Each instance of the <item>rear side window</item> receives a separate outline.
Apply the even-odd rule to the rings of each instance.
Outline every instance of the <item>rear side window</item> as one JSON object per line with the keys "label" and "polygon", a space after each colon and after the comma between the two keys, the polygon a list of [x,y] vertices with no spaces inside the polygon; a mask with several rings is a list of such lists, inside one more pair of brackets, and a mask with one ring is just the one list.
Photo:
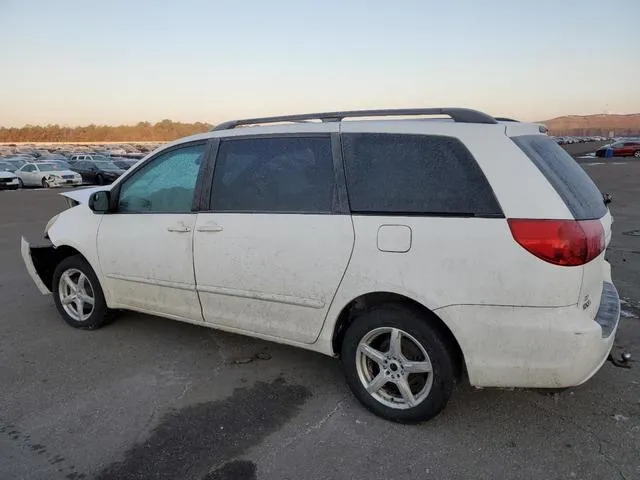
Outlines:
{"label": "rear side window", "polygon": [[558,193],[576,220],[582,220],[599,219],[607,213],[607,209],[604,204],[602,194],[588,175],[568,153],[547,136],[541,135],[525,135],[511,138],[515,144],[528,156]]}
{"label": "rear side window", "polygon": [[335,182],[330,136],[324,137],[302,137],[243,139],[234,139],[221,141],[215,167],[211,199],[211,205],[214,211],[229,212],[318,213],[331,213]]}
{"label": "rear side window", "polygon": [[501,210],[491,188],[472,155],[458,139],[443,136],[375,133],[344,133],[342,137],[345,168],[350,206],[353,213],[367,213],[448,216],[502,216]]}

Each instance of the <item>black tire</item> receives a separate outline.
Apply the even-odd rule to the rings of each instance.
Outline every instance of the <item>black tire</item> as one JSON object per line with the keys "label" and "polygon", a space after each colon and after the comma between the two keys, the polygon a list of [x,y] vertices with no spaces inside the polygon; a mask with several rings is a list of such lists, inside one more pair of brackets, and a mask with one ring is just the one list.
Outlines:
{"label": "black tire", "polygon": [[99,185],[104,185],[104,177],[103,179],[102,175],[98,174],[96,177],[96,183]]}
{"label": "black tire", "polygon": [[636,158],[640,158],[640,150],[638,150],[634,152],[634,157]]}
{"label": "black tire", "polygon": [[41,183],[43,188],[50,188],[50,187],[45,178],[43,178]]}
{"label": "black tire", "polygon": [[[58,264],[53,274],[52,291],[56,306],[60,314],[69,325],[75,328],[90,330],[97,329],[110,322],[113,316],[113,312],[107,307],[103,292],[96,275],[89,263],[80,255],[75,255],[64,259]],[[84,274],[88,280],[92,292],[94,304],[90,314],[87,318],[81,321],[76,320],[65,310],[60,297],[60,283],[62,275],[69,270],[73,270],[78,271]]]}
{"label": "black tire", "polygon": [[24,189],[24,184],[21,178],[18,178],[18,188],[22,189],[23,187]]}
{"label": "black tire", "polygon": [[[430,318],[419,310],[402,304],[386,304],[374,308],[358,316],[347,329],[341,349],[341,359],[346,380],[355,397],[369,410],[380,417],[396,422],[405,423],[415,423],[431,419],[440,413],[446,405],[455,385],[455,361],[454,350],[440,330],[430,323]],[[358,345],[365,336],[374,330],[383,327],[397,328],[413,337],[426,352],[431,363],[432,371],[428,374],[419,374],[424,376],[432,375],[431,389],[424,399],[415,406],[403,409],[385,405],[366,390],[358,374]],[[383,389],[396,388],[390,383],[386,383]],[[407,348],[403,346],[403,354]],[[384,373],[380,369],[379,374]]]}

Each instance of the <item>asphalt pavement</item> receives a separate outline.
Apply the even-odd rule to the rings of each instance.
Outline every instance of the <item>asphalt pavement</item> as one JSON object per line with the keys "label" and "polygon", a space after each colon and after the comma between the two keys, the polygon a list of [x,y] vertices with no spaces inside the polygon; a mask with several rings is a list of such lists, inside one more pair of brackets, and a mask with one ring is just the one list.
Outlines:
{"label": "asphalt pavement", "polygon": [[[465,383],[458,386],[447,409],[434,420],[414,427],[389,423],[368,413],[350,394],[342,378],[339,361],[318,354],[245,337],[135,313],[122,314],[114,323],[98,331],[79,331],[66,326],[59,317],[50,297],[40,295],[24,268],[19,251],[20,235],[39,240],[46,221],[65,206],[56,191],[31,190],[0,193],[0,479],[115,479],[347,479],[370,478],[401,479],[640,479],[640,363],[630,370],[618,368],[607,362],[594,378],[582,386],[558,392],[505,389],[473,389]],[[613,193],[614,236],[608,251],[615,282],[625,303],[616,345],[640,360],[640,162],[631,160],[606,163],[586,160],[582,164],[604,192]]]}

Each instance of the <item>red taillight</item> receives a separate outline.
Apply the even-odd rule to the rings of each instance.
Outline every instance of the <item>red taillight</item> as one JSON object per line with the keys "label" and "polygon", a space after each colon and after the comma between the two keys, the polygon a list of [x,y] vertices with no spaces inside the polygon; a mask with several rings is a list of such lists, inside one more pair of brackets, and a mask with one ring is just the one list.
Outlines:
{"label": "red taillight", "polygon": [[564,220],[512,219],[508,219],[508,223],[514,238],[519,244],[535,256],[552,264],[564,266],[578,266],[587,263],[599,255],[605,248],[605,239],[604,230],[599,220],[588,220],[584,221]]}

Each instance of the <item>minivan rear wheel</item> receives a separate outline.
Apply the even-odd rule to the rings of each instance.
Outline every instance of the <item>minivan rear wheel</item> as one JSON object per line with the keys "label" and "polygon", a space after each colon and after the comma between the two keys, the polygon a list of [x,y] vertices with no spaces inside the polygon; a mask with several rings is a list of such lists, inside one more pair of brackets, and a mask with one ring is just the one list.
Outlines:
{"label": "minivan rear wheel", "polygon": [[454,362],[446,338],[429,323],[429,318],[415,309],[401,304],[389,304],[377,307],[358,316],[347,329],[341,349],[341,357],[346,380],[356,398],[368,409],[377,415],[396,422],[414,423],[430,419],[438,414],[446,405],[455,384]]}

